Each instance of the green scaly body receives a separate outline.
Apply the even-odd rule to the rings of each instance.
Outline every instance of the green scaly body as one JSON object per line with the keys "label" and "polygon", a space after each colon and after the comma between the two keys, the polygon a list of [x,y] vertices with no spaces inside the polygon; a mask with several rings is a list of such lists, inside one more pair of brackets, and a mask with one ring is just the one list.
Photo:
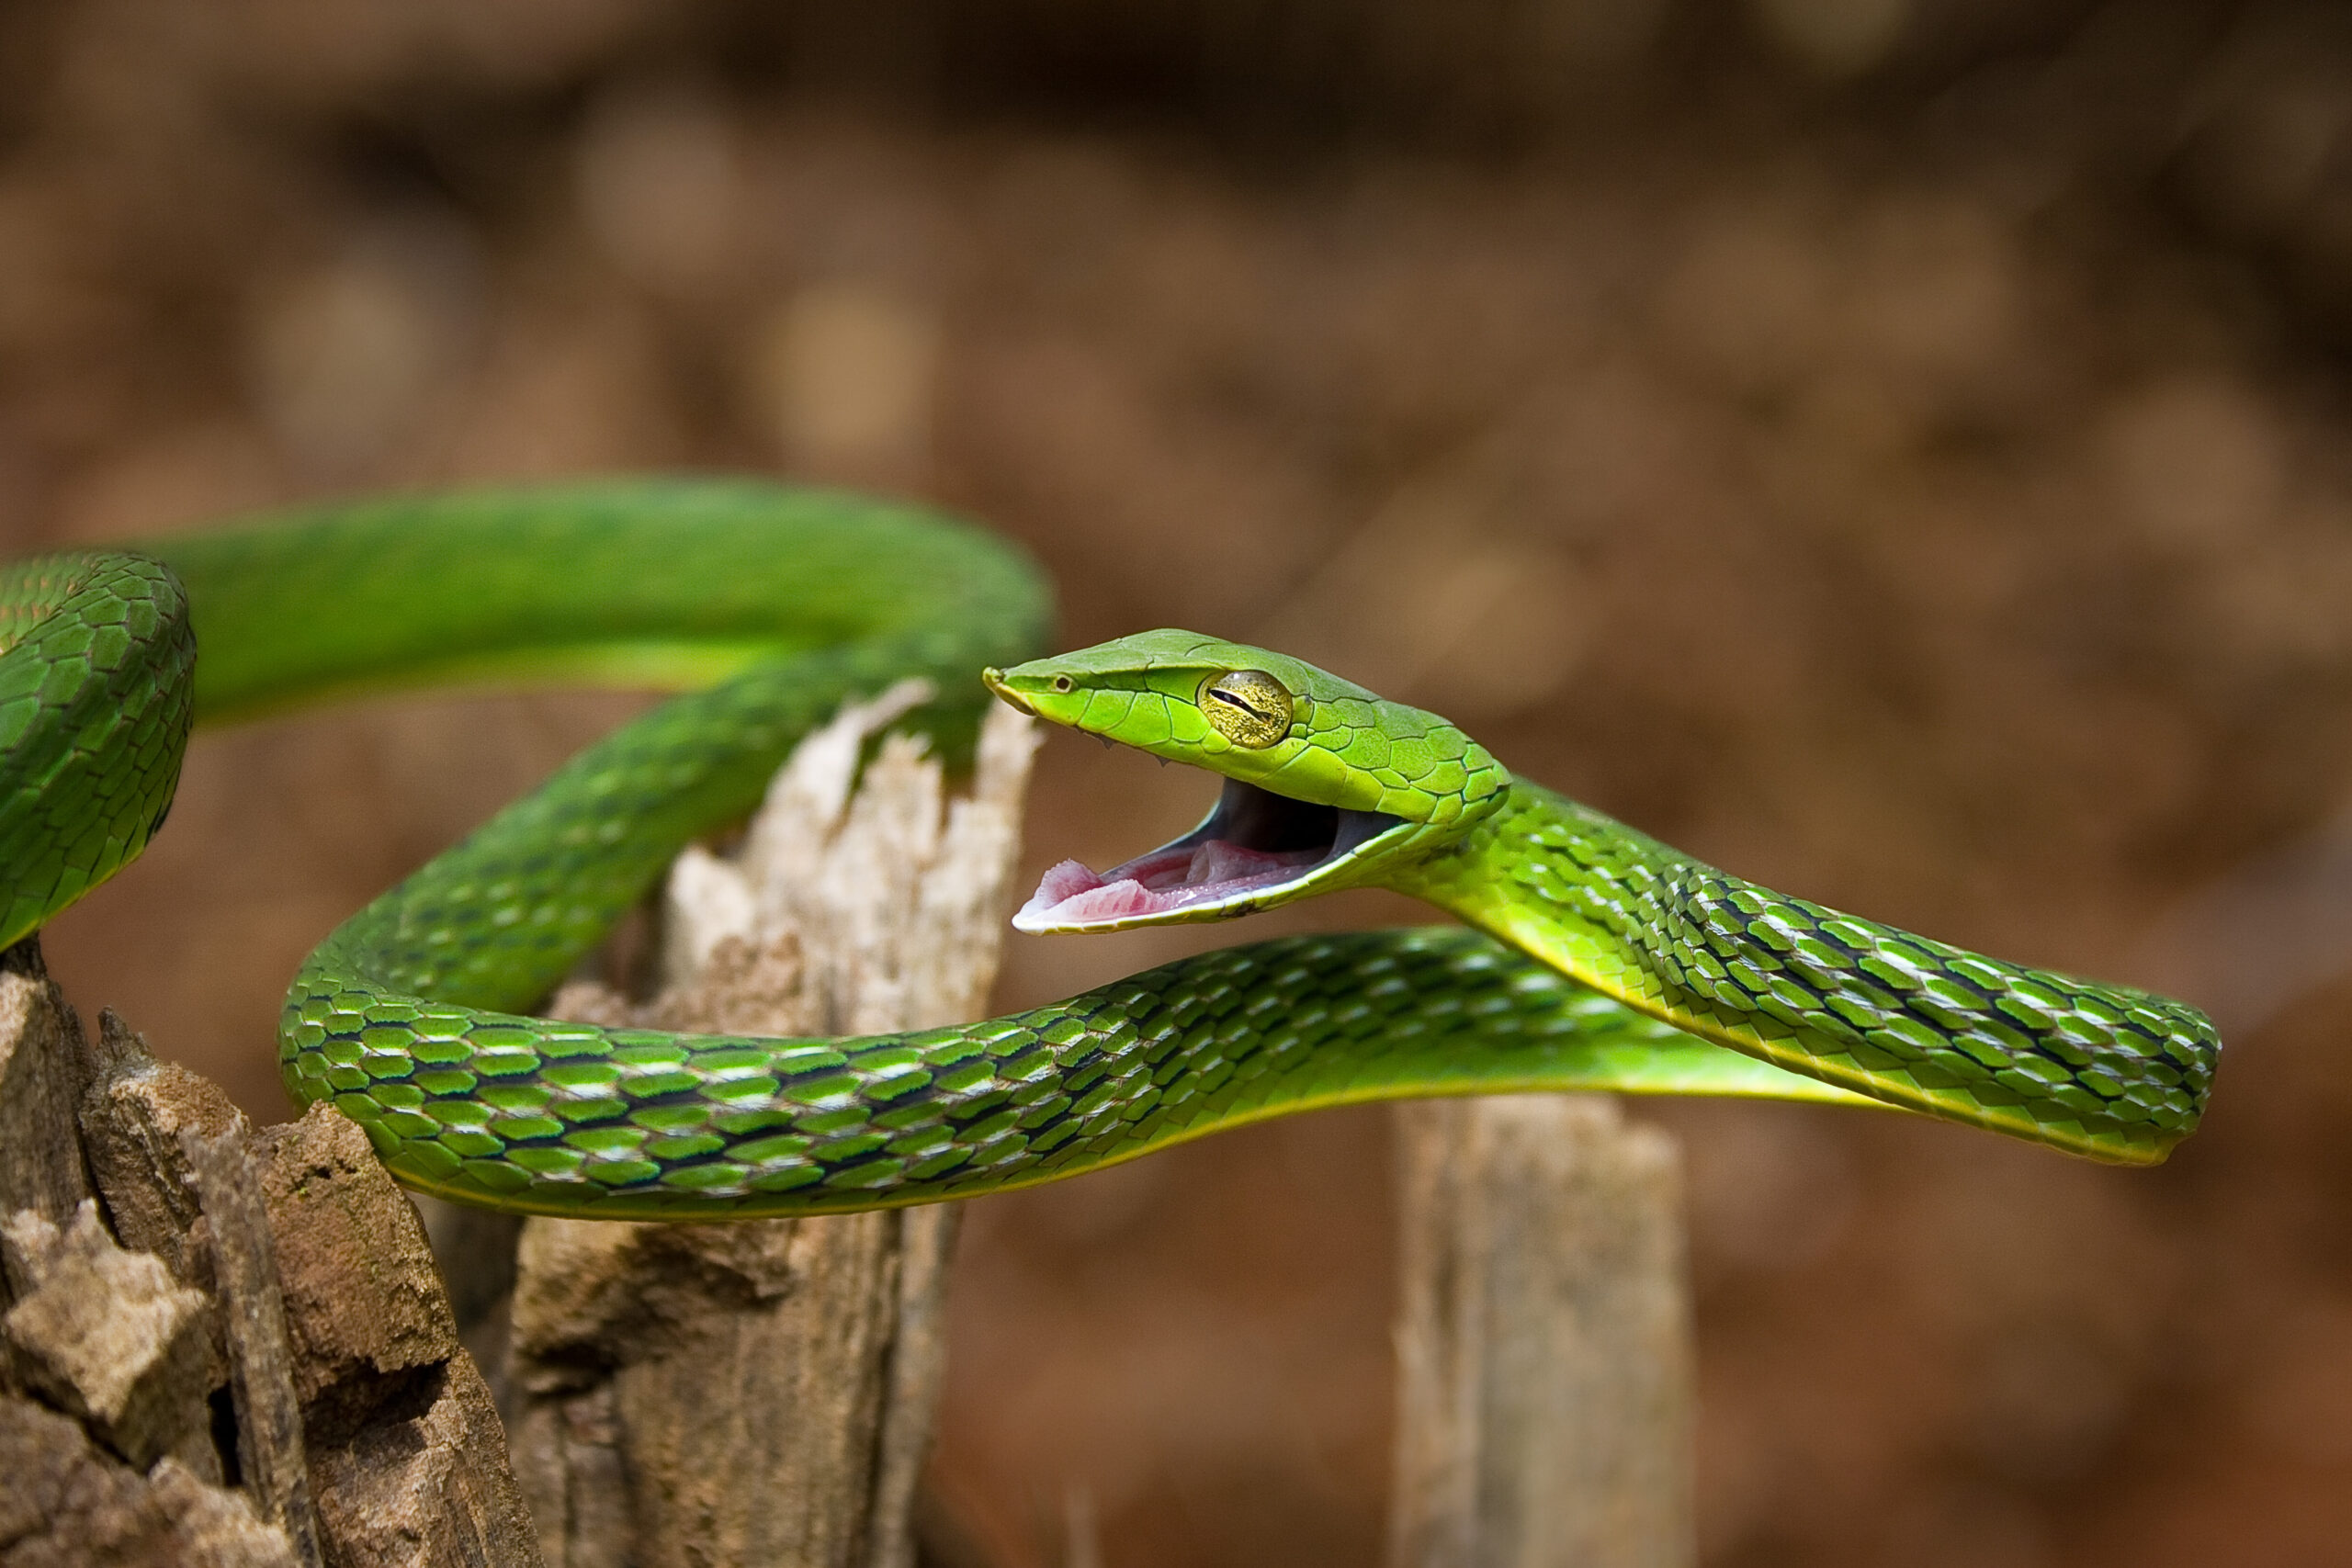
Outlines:
{"label": "green scaly body", "polygon": [[[0,882],[13,942],[134,856],[167,807],[190,710],[188,622],[204,648],[192,687],[197,716],[219,720],[342,692],[447,679],[585,679],[689,689],[604,740],[342,926],[307,962],[288,995],[279,1054],[289,1090],[351,1113],[404,1183],[461,1201],[518,1211],[637,1218],[711,1218],[826,1212],[972,1195],[1081,1171],[1235,1123],[1328,1103],[1432,1094],[1582,1089],[1890,1101],[2115,1161],[2150,1163],[2195,1125],[2219,1046],[2202,1016],[2174,1003],[1982,959],[1740,883],[1510,774],[1453,727],[1274,654],[1163,632],[988,674],[997,694],[1050,717],[1314,803],[1390,814],[1398,826],[1340,863],[1225,912],[1375,880],[1426,897],[1502,940],[1452,928],[1290,939],[1215,952],[1020,1015],[911,1035],[807,1042],[683,1036],[551,1022],[522,1015],[650,887],[683,844],[747,813],[790,746],[845,698],[921,674],[942,694],[915,718],[955,749],[986,699],[972,671],[1033,656],[1045,637],[1047,595],[1025,558],[980,532],[858,498],[742,483],[641,481],[359,504],[146,547],[155,558],[95,553],[22,563],[0,581]],[[1279,742],[1232,746],[1203,715],[1204,669],[1266,671],[1297,704]]]}
{"label": "green scaly body", "polygon": [[2208,1093],[2217,1043],[2204,1016],[2165,998],[2063,977],[1977,954],[1759,887],[1690,859],[1587,807],[1521,781],[1506,808],[1479,825],[1461,855],[1439,859],[1400,887],[1690,1033],[1872,1098],[2099,1157],[2150,1164],[2195,1126]]}

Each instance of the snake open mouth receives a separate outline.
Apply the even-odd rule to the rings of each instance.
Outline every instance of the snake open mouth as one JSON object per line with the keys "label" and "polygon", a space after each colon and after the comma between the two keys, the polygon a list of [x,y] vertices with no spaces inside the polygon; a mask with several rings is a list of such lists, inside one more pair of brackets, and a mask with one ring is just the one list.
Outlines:
{"label": "snake open mouth", "polygon": [[1293,888],[1405,821],[1396,816],[1305,803],[1229,777],[1216,807],[1196,829],[1154,851],[1100,874],[1073,859],[1047,871],[1035,893],[1012,919],[1015,929],[1032,932],[1118,926],[1168,918],[1196,919],[1244,914],[1268,901],[1271,893]]}

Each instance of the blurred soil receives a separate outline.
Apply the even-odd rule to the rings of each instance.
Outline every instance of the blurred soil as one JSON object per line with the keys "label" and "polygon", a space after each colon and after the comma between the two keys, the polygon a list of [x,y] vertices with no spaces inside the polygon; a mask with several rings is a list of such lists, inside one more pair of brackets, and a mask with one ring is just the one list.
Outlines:
{"label": "blurred soil", "polygon": [[[2341,346],[2352,326],[2352,31],[2327,7],[1877,0],[1554,0],[1519,5],[903,0],[854,8],[524,0],[26,0],[0,14],[0,536],[15,551],[194,525],[252,507],[382,488],[657,466],[785,472],[930,495],[1024,540],[1057,576],[1069,644],[1164,624],[1275,644],[1465,722],[1513,766],[1758,880],[2009,956],[2181,990],[2222,1010],[2232,1045],[2209,1126],[2160,1171],[2118,1172],[1895,1116],[1690,1103],[1647,1108],[1687,1140],[1702,1348],[1702,1529],[1709,1563],[2003,1567],[2341,1562],[2352,1524],[2352,983],[2337,973],[2352,901],[2352,455]],[[975,1564],[1361,1564],[1379,1552],[1389,1402],[1387,1119],[1361,1111],[1257,1128],[1093,1178],[973,1205],[955,1287],[956,1360],[933,1481],[942,1561]],[[329,926],[631,707],[628,696],[403,700],[200,739],[159,847],[53,929],[51,962],[85,1010],[106,1004],[273,1116],[269,1038],[282,980]],[[1057,739],[1042,759],[1030,859],[1116,860],[1189,825],[1207,796],[1199,779]],[[1000,999],[1024,1005],[1240,932],[1014,943]],[[1367,897],[1285,916],[1290,925],[1425,918]]]}

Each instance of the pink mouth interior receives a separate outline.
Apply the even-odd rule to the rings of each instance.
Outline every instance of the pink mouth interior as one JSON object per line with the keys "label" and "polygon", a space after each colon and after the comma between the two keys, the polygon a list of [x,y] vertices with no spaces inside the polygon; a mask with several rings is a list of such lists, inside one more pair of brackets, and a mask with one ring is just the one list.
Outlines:
{"label": "pink mouth interior", "polygon": [[1217,839],[1193,846],[1172,845],[1099,874],[1073,859],[1048,870],[1035,893],[1012,919],[1016,929],[1034,932],[1065,925],[1125,919],[1221,901],[1238,894],[1287,882],[1325,857],[1327,850],[1260,852]]}

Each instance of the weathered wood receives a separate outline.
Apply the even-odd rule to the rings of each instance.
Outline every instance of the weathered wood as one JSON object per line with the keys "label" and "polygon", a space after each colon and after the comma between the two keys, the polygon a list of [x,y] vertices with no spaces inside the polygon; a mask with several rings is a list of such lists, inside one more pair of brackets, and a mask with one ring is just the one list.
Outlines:
{"label": "weathered wood", "polygon": [[896,1309],[900,1216],[883,1213],[829,1223],[778,1222],[724,1226],[532,1225],[526,1228],[515,1313],[518,1391],[525,1393],[515,1433],[548,1558],[554,1562],[859,1562]]}
{"label": "weathered wood", "polygon": [[[0,1224],[0,1274],[9,1288],[0,1335],[0,1556],[9,1563],[196,1564],[223,1568],[531,1568],[538,1554],[488,1387],[461,1348],[417,1218],[353,1123],[327,1107],[255,1137],[217,1085],[151,1056],[142,1039],[107,1012],[91,1050],[28,941],[0,958],[0,1071],[27,1138],[6,1175],[22,1203]],[[224,1488],[215,1407],[225,1393],[249,1499]],[[61,1225],[51,1213],[87,1168],[96,1189]]]}
{"label": "weathered wood", "polygon": [[[74,1111],[88,1066],[78,1020],[45,971],[37,937],[30,937],[0,953],[0,1216],[28,1210],[62,1227],[70,1222],[79,1203],[92,1195],[74,1127]],[[5,1304],[6,1286],[0,1284],[0,1304]]]}
{"label": "weathered wood", "polygon": [[115,1234],[126,1247],[158,1254],[180,1282],[209,1292],[212,1289],[211,1256],[183,1134],[245,1136],[246,1120],[217,1084],[175,1064],[158,1063],[142,1038],[109,1010],[101,1010],[93,1076],[80,1098],[79,1121],[85,1156]]}
{"label": "weathered wood", "polygon": [[878,1568],[911,1568],[917,1559],[917,1495],[945,1370],[947,1277],[958,1230],[960,1210],[947,1204],[899,1212],[899,1271],[895,1331],[883,1396],[872,1490],[867,1562]]}
{"label": "weathered wood", "polygon": [[1397,1427],[1389,1559],[1392,1568],[1685,1568],[1696,1559],[1693,1511],[1693,1359],[1678,1152],[1665,1133],[1623,1122],[1613,1100],[1586,1097],[1522,1097],[1407,1105],[1397,1114],[1402,1216]]}
{"label": "weathered wood", "polygon": [[299,1122],[266,1129],[251,1142],[260,1192],[269,1218],[292,1359],[293,1385],[312,1438],[328,1428],[356,1428],[379,1408],[413,1403],[416,1383],[433,1379],[458,1348],[453,1314],[435,1280],[430,1252],[414,1212],[375,1158],[362,1129],[327,1105],[316,1105]]}
{"label": "weathered wood", "polygon": [[0,1540],[11,1568],[295,1568],[297,1562],[282,1533],[262,1523],[244,1496],[207,1484],[168,1455],[143,1475],[95,1446],[79,1422],[29,1401],[0,1394]]}
{"label": "weathered wood", "polygon": [[379,1418],[352,1432],[344,1441],[313,1446],[311,1472],[328,1561],[337,1568],[531,1568],[540,1561],[535,1533],[505,1454],[505,1433],[485,1382],[469,1357],[456,1354],[419,1384],[423,1408],[395,1418]]}
{"label": "weathered wood", "polygon": [[439,1283],[422,1224],[411,1204],[377,1161],[362,1129],[329,1106],[316,1105],[298,1122],[266,1129],[251,1143],[272,1234],[308,1464],[326,1560],[339,1568],[467,1568],[477,1563],[518,1568],[537,1562],[537,1535],[505,1453],[505,1437],[485,1382],[459,1345],[454,1314]]}
{"label": "weathered wood", "polygon": [[[526,1228],[513,1314],[516,1456],[550,1565],[801,1564],[907,1568],[915,1554],[910,1515],[940,1379],[944,1272],[954,1236],[954,1212],[933,1209],[726,1225],[659,1226],[533,1220]],[[934,1025],[978,1017],[993,976],[1033,738],[1026,720],[1001,712],[987,725],[972,797],[945,804],[940,768],[906,738],[888,738],[851,796],[868,739],[919,697],[901,688],[809,737],[779,775],[736,863],[692,850],[673,873],[660,939],[666,988],[642,1007],[611,992],[571,987],[556,1010],[603,1021],[766,1034],[858,1033]]]}
{"label": "weathered wood", "polygon": [[274,1245],[255,1172],[243,1139],[232,1132],[210,1137],[192,1131],[182,1137],[209,1233],[217,1287],[224,1313],[229,1365],[238,1428],[240,1472],[264,1519],[282,1529],[303,1568],[320,1568],[323,1562],[310,1489],[289,1337],[276,1268]]}
{"label": "weathered wood", "polygon": [[117,1245],[89,1191],[85,1156],[73,1113],[98,1066],[71,1008],[47,977],[36,937],[0,953],[0,1186],[9,1205],[0,1254],[0,1298],[10,1303],[1,1325],[0,1384],[0,1540],[9,1564],[194,1564],[200,1568],[293,1568],[287,1538],[259,1518],[246,1498],[219,1486],[222,1464],[210,1430],[219,1314],[208,1295],[187,1287],[164,1258]]}
{"label": "weathered wood", "polygon": [[95,1201],[85,1200],[64,1230],[30,1210],[20,1210],[0,1226],[0,1250],[18,1298],[1,1321],[13,1382],[82,1422],[93,1437],[140,1471],[172,1453],[204,1481],[222,1479],[210,1432],[209,1396],[216,1382],[209,1298],[176,1283],[159,1257],[120,1248],[100,1223]]}

